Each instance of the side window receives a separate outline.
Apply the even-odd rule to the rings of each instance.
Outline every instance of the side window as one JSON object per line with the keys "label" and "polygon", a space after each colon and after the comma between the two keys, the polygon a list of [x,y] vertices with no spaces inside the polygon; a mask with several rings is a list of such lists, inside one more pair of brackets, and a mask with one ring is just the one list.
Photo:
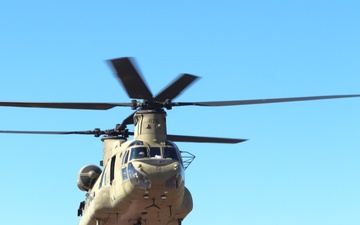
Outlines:
{"label": "side window", "polygon": [[111,158],[110,173],[110,185],[114,179],[115,167],[116,156],[114,156]]}
{"label": "side window", "polygon": [[126,164],[128,160],[127,161],[129,151],[126,151],[122,159],[122,165]]}
{"label": "side window", "polygon": [[106,179],[107,174],[105,172],[104,174],[103,181],[103,185],[106,186],[107,182],[107,177]]}
{"label": "side window", "polygon": [[128,157],[129,151],[126,151],[123,155],[122,162],[123,168],[121,168],[121,170],[123,181],[127,180],[128,178],[127,172],[127,168],[123,165],[127,163],[128,159]]}
{"label": "side window", "polygon": [[101,188],[103,184],[101,183],[103,183],[103,179],[105,171],[103,171],[101,175],[99,185],[99,190]]}
{"label": "side window", "polygon": [[128,168],[125,167],[121,169],[122,176],[123,180],[124,181],[128,179],[127,171],[125,170]]}
{"label": "side window", "polygon": [[106,185],[106,179],[107,173],[106,175],[107,170],[107,166],[106,166],[103,171],[101,177],[101,179],[99,184],[99,188],[101,188],[101,187]]}

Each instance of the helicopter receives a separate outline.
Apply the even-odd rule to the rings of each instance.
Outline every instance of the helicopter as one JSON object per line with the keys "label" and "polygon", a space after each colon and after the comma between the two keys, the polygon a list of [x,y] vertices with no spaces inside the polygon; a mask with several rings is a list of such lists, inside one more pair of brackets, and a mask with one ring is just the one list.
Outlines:
{"label": "helicopter", "polygon": [[[27,134],[52,134],[67,135],[74,134],[100,136],[103,143],[103,158],[99,166],[92,164],[83,166],[78,173],[78,188],[86,193],[86,199],[80,202],[77,213],[80,218],[79,225],[113,225],[117,224],[136,225],[181,225],[186,216],[192,211],[193,203],[191,192],[185,187],[185,169],[194,161],[195,156],[189,152],[181,151],[175,142],[189,142],[234,144],[244,142],[248,139],[175,135],[167,134],[166,111],[179,106],[225,106],[272,103],[359,97],[360,95],[336,95],[267,99],[223,101],[195,102],[172,102],[179,95],[200,77],[189,74],[182,74],[158,94],[154,97],[135,66],[132,58],[126,57],[108,60],[114,70],[116,77],[123,86],[132,102],[120,103],[48,102],[0,102],[0,106],[17,107],[74,109],[95,110],[107,110],[116,107],[129,107],[135,111],[112,129],[102,130],[98,128],[86,131],[28,131],[0,130],[0,133]],[[134,131],[129,131],[126,127],[134,123]],[[128,141],[129,136],[134,138]]]}

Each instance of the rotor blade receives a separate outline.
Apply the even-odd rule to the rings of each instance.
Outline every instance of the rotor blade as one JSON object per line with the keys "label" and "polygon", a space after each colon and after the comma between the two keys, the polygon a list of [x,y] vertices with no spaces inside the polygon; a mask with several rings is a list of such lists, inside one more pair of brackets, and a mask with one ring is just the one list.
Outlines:
{"label": "rotor blade", "polygon": [[172,135],[167,135],[168,139],[172,141],[179,142],[192,142],[211,143],[226,143],[233,144],[243,142],[248,140],[246,139],[237,139],[227,138],[209,137],[204,137],[190,136]]}
{"label": "rotor blade", "polygon": [[228,106],[238,105],[259,104],[274,103],[289,102],[300,101],[319,100],[330,99],[345,98],[360,97],[360,95],[331,95],[329,96],[319,96],[303,97],[285,98],[265,99],[245,100],[223,101],[201,102],[174,102],[173,101],[172,106]]}
{"label": "rotor blade", "polygon": [[191,84],[197,79],[200,77],[188,74],[182,74],[172,83],[169,85],[163,90],[154,98],[156,101],[163,102],[168,99],[172,100],[173,99],[180,95],[182,91],[183,91]]}
{"label": "rotor blade", "polygon": [[131,106],[131,103],[96,103],[74,102],[14,102],[2,101],[1,103],[0,101],[0,106],[17,107],[21,107],[42,108],[52,108],[73,109],[94,110],[106,110],[119,106],[127,106],[125,107]]}
{"label": "rotor blade", "polygon": [[[247,139],[239,139],[227,138],[209,137],[190,136],[176,135],[167,135],[167,138],[172,141],[177,142],[188,142],[207,143],[223,143],[234,144],[242,142],[249,140]],[[134,132],[128,132],[128,135],[134,135]]]}
{"label": "rotor blade", "polygon": [[[119,130],[123,130],[127,127],[125,126],[129,124],[134,124],[134,120],[133,117],[136,112],[133,113],[125,119],[123,121],[120,125],[119,123],[116,128]],[[130,135],[132,135],[131,133]]]}
{"label": "rotor blade", "polygon": [[[95,134],[95,132],[90,130],[86,131],[25,131],[7,130],[0,130],[0,133],[15,134],[44,134],[61,135],[76,134],[87,135],[91,134]],[[99,131],[103,133],[100,134],[106,134],[102,132],[104,131]]]}
{"label": "rotor blade", "polygon": [[127,93],[130,98],[149,100],[153,100],[153,97],[150,91],[141,76],[138,72],[133,63],[131,59],[132,58],[119,58],[115,59],[109,60],[115,70],[117,77],[121,82]]}

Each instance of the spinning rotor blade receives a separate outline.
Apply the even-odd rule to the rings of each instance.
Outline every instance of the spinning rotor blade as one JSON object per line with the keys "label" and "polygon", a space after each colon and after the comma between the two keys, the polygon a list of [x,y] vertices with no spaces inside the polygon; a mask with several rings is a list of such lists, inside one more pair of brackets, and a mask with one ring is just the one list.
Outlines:
{"label": "spinning rotor blade", "polygon": [[[229,138],[209,137],[192,136],[174,135],[167,135],[168,140],[170,140],[176,142],[186,142],[205,143],[221,143],[234,144],[242,142],[249,140],[247,139],[237,139]],[[134,135],[134,132],[128,132],[129,135]]]}
{"label": "spinning rotor blade", "polygon": [[274,103],[289,102],[300,101],[319,100],[328,99],[345,98],[360,97],[360,95],[331,95],[329,96],[317,96],[303,97],[285,98],[265,99],[245,100],[223,101],[201,102],[174,102],[173,101],[172,106],[227,106],[240,105],[259,104]]}
{"label": "spinning rotor blade", "polygon": [[123,121],[121,124],[121,126],[119,128],[120,130],[125,128],[126,126],[126,125],[130,124],[134,124],[134,118],[133,120],[134,114],[137,112],[134,112],[125,119]]}
{"label": "spinning rotor blade", "polygon": [[19,107],[41,108],[52,108],[73,109],[94,110],[106,110],[119,106],[124,106],[128,107],[131,106],[131,103],[95,103],[73,102],[14,102],[2,101],[1,103],[0,101],[0,106]]}
{"label": "spinning rotor blade", "polygon": [[172,135],[167,135],[168,139],[175,142],[190,142],[209,143],[224,143],[233,144],[243,142],[248,140],[246,139],[236,139],[226,138],[210,137],[206,137],[190,136]]}
{"label": "spinning rotor blade", "polygon": [[86,135],[91,134],[95,134],[95,132],[90,130],[86,131],[24,131],[6,130],[0,130],[0,133],[17,134],[45,134],[60,135],[77,134],[81,134]]}
{"label": "spinning rotor blade", "polygon": [[[95,135],[93,136],[98,137],[101,135],[109,134],[115,130],[105,130],[105,131],[98,129],[93,129],[95,130],[79,131],[28,131],[6,130],[0,130],[0,134],[34,134],[49,135],[70,135],[74,134],[81,135]],[[172,135],[167,135],[168,139],[172,141],[181,142],[186,142],[209,143],[224,143],[233,144],[243,142],[248,140],[246,139],[233,139],[229,138],[207,137],[190,136]],[[134,135],[134,132],[127,132],[128,135]],[[118,132],[117,135],[119,134]]]}
{"label": "spinning rotor blade", "polygon": [[133,62],[132,62],[131,58],[119,58],[115,59],[109,60],[115,70],[117,77],[121,82],[123,86],[127,92],[130,98],[141,99],[152,101],[153,97],[150,91],[139,73],[135,67]]}
{"label": "spinning rotor blade", "polygon": [[178,95],[180,95],[182,91],[183,91],[190,86],[189,85],[199,78],[199,77],[193,75],[187,74],[182,74],[172,83],[169,85],[154,98],[155,100],[156,101],[163,102],[168,99],[173,100],[171,99],[175,99]]}

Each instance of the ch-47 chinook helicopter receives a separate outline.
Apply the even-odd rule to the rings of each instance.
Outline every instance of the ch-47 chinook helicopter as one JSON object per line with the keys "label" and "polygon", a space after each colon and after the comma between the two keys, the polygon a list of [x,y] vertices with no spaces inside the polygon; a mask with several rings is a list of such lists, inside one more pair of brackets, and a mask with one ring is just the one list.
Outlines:
{"label": "ch-47 chinook helicopter", "polygon": [[[192,154],[185,152],[181,152],[173,142],[241,143],[247,139],[170,135],[166,132],[166,110],[179,106],[222,106],[273,103],[341,98],[360,97],[360,95],[343,95],[247,100],[200,102],[172,102],[176,97],[199,77],[188,74],[182,74],[172,83],[154,97],[141,77],[130,58],[117,58],[109,61],[115,71],[116,76],[122,84],[132,101],[128,103],[88,103],[74,102],[70,103],[62,102],[0,102],[0,106],[98,110],[107,110],[119,106],[130,107],[136,111],[125,119],[113,129],[105,130],[96,129],[87,131],[71,131],[67,132],[49,131],[24,131],[0,130],[0,133],[41,134],[89,134],[97,137],[102,136],[103,146],[103,159],[101,163],[102,169],[95,165],[87,165],[80,169],[78,176],[78,186],[81,190],[86,192],[86,200],[80,203],[77,216],[82,216],[78,225],[179,225],[190,212],[193,206],[191,194],[185,186],[184,171],[194,158]],[[134,132],[129,132],[127,126],[134,123]],[[126,140],[130,135],[134,136],[133,140]]]}

